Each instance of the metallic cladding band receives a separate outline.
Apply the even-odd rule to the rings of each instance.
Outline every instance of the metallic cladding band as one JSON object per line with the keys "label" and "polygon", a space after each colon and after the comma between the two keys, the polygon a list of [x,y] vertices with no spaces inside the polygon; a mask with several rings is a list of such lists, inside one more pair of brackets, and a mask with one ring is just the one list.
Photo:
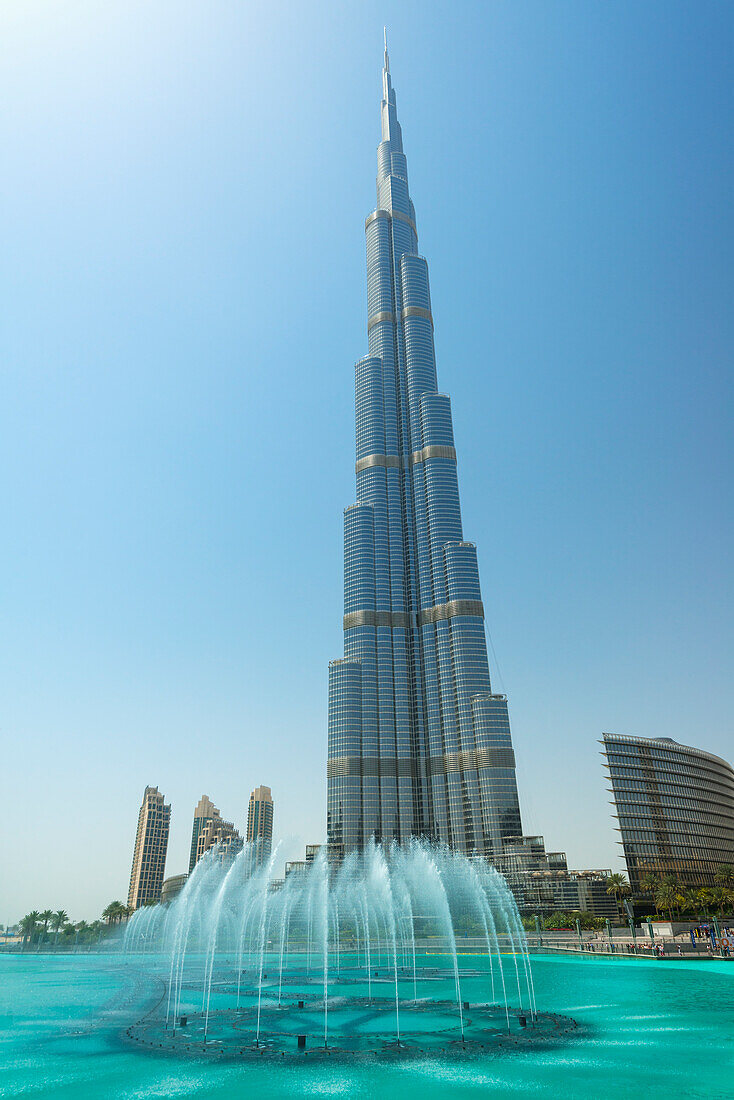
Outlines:
{"label": "metallic cladding band", "polygon": [[365,220],[365,231],[371,223],[380,218],[389,219],[395,219],[409,224],[417,238],[417,230],[415,221],[408,215],[396,210],[391,211],[384,209],[375,209]]}
{"label": "metallic cladding band", "polygon": [[459,772],[477,768],[494,767],[504,767],[515,768],[515,761],[514,752],[511,747],[504,746],[495,748],[485,748],[447,753],[442,756],[429,757],[427,764],[430,774],[439,774]]}
{"label": "metallic cladding band", "polygon": [[477,617],[484,618],[484,612],[482,600],[465,600],[459,599],[421,610],[418,615],[418,622],[419,626],[460,616]]}
{"label": "metallic cladding band", "polygon": [[346,614],[343,619],[343,629],[346,630],[361,626],[384,627],[392,629],[411,629],[457,617],[485,617],[482,600],[455,600],[418,611],[418,615],[408,612],[400,612],[361,610]]}
{"label": "metallic cladding band", "polygon": [[356,462],[356,472],[358,473],[365,469],[376,466],[395,468],[406,468],[434,458],[450,459],[456,462],[456,452],[454,447],[442,445],[429,445],[407,457],[395,455],[387,455],[375,454],[363,457]]}
{"label": "metallic cladding band", "polygon": [[365,469],[378,466],[381,467],[400,468],[402,464],[401,456],[395,455],[390,455],[374,454],[363,457],[356,462],[356,472],[358,473]]}
{"label": "metallic cladding band", "polygon": [[[391,757],[361,757],[356,754],[330,758],[327,765],[327,777],[403,777],[420,775],[420,762],[412,758],[402,759]],[[504,768],[515,768],[515,759],[512,747],[502,747],[460,751],[429,757],[425,762],[429,774],[434,775],[454,774],[469,770],[499,767]]]}
{"label": "metallic cladding band", "polygon": [[396,317],[394,313],[390,311],[383,311],[376,314],[368,320],[367,328],[368,332],[375,326],[384,322],[388,322],[395,323]]}
{"label": "metallic cladding band", "polygon": [[[419,306],[408,306],[403,309],[400,316],[403,321],[413,318],[419,318],[429,320],[433,329],[433,320],[431,311]],[[396,315],[390,311],[381,311],[368,319],[367,328],[368,332],[377,325],[385,322],[396,323]]]}
{"label": "metallic cladding band", "polygon": [[394,757],[383,759],[375,757],[362,757],[354,755],[331,758],[327,764],[327,778],[339,776],[346,777],[368,777],[377,778],[381,775],[386,776],[414,777],[420,774],[417,769],[417,761],[410,759],[398,760]]}
{"label": "metallic cladding band", "polygon": [[401,318],[404,322],[407,319],[416,317],[430,321],[432,328],[434,327],[433,319],[431,311],[422,307],[416,306],[406,306],[401,313]]}
{"label": "metallic cladding band", "polygon": [[411,627],[415,628],[415,616],[405,612],[397,612],[366,610],[360,610],[345,615],[343,619],[343,629],[345,630],[360,626],[387,627],[393,629],[407,629]]}

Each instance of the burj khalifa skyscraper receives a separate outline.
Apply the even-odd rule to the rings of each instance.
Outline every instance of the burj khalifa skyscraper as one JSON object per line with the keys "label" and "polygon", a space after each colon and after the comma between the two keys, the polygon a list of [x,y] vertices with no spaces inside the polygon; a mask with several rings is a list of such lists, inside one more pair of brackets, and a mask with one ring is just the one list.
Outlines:
{"label": "burj khalifa skyscraper", "polygon": [[356,363],[356,502],[345,510],[344,658],[330,662],[329,681],[327,833],[330,853],[336,860],[374,839],[384,843],[420,836],[498,861],[505,840],[522,832],[506,696],[492,693],[475,544],[463,538],[450,398],[438,391],[427,261],[419,254],[415,209],[409,193],[407,168],[386,46],[381,107],[382,139],[378,147],[377,206],[366,219],[368,355]]}

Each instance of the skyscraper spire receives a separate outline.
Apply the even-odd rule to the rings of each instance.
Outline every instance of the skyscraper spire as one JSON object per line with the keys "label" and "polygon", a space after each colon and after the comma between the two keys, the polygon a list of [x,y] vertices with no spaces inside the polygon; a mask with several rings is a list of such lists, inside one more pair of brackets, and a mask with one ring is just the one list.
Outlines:
{"label": "skyscraper spire", "polygon": [[344,658],[330,663],[327,831],[331,853],[338,858],[376,838],[385,842],[419,835],[497,859],[507,838],[522,834],[506,698],[491,691],[476,549],[463,538],[450,400],[438,391],[427,262],[418,253],[417,230],[388,59],[386,37],[381,110],[382,139],[378,148],[377,205],[365,222],[367,254],[368,355],[356,363],[356,502],[345,510]]}
{"label": "skyscraper spire", "polygon": [[387,43],[386,27],[383,27],[384,35],[384,71],[389,73],[389,59]]}

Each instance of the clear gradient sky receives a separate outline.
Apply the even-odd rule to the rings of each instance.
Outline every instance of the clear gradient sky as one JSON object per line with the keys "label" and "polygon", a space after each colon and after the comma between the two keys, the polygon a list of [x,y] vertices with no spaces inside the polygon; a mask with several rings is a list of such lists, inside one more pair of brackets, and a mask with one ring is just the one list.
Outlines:
{"label": "clear gradient sky", "polygon": [[138,808],[145,784],[157,784],[173,806],[167,875],[186,870],[193,806],[204,791],[242,827],[251,787],[264,782],[274,789],[276,833],[290,859],[324,835],[327,662],[342,653],[342,509],[353,500],[353,362],[367,350],[363,218],[373,209],[383,23],[388,25],[390,53],[422,249],[430,265],[440,387],[452,395],[466,536],[477,543],[496,687],[509,695],[525,831],[568,853],[571,866],[620,865],[597,741],[603,730],[675,738],[732,759],[732,166],[734,7],[728,2],[507,0],[503,2],[196,0],[10,0],[0,14],[3,236],[0,434],[0,723],[3,818],[0,923],[47,906],[90,920],[113,898],[126,899]]}

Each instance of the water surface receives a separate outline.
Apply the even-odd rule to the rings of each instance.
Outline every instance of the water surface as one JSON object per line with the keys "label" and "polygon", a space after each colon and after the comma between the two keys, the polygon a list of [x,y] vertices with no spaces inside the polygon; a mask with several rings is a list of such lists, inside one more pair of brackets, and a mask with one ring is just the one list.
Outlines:
{"label": "water surface", "polygon": [[[538,1009],[571,1015],[581,1024],[578,1036],[556,1047],[537,1051],[508,1051],[464,1062],[443,1060],[367,1063],[218,1064],[153,1055],[121,1042],[121,1019],[134,1019],[144,993],[132,967],[111,955],[0,955],[0,1097],[52,1097],[62,1100],[135,1100],[151,1097],[194,1097],[198,1100],[237,1100],[253,1094],[270,1097],[317,1096],[421,1098],[474,1097],[494,1094],[586,1100],[593,1098],[661,1100],[732,1100],[734,1096],[734,964],[723,961],[614,960],[535,955],[533,965]],[[462,988],[467,1000],[487,998],[486,982],[467,978]],[[464,966],[481,967],[484,959],[464,956]]]}

